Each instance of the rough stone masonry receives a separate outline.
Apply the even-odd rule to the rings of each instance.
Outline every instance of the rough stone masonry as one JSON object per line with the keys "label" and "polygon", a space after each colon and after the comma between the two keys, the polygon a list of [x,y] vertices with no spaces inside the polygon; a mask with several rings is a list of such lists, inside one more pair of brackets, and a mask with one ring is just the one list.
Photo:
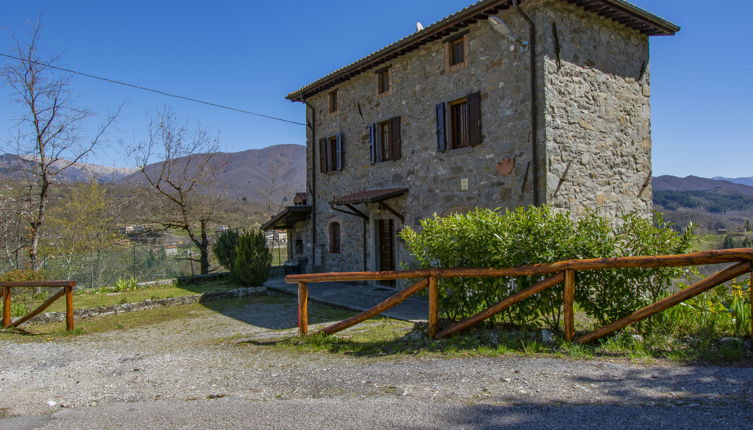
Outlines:
{"label": "rough stone masonry", "polygon": [[[649,47],[647,34],[560,0],[532,0],[521,5],[534,22],[537,33],[536,59],[539,109],[537,144],[538,160],[532,160],[531,127],[531,67],[529,53],[514,46],[482,19],[458,31],[465,41],[466,63],[456,67],[448,66],[447,38],[435,40],[383,64],[389,69],[390,91],[379,95],[376,71],[364,71],[336,85],[338,109],[330,113],[329,90],[307,97],[308,133],[308,187],[315,185],[315,225],[301,224],[296,228],[306,240],[305,255],[317,256],[309,271],[347,271],[376,270],[379,266],[375,223],[378,219],[393,219],[397,231],[408,225],[416,227],[420,219],[478,207],[508,209],[534,203],[532,164],[538,162],[539,201],[578,214],[590,207],[611,218],[633,211],[649,215],[651,210],[651,149]],[[480,91],[482,141],[479,145],[438,152],[435,106]],[[365,190],[393,187],[409,187],[407,194],[388,201],[389,205],[404,216],[404,222],[374,203],[361,206],[368,220],[335,211],[329,203],[336,197]],[[370,163],[369,125],[397,116],[401,117],[401,159]],[[320,138],[342,134],[343,169],[335,172],[320,173],[317,143]],[[511,7],[496,14],[510,26],[512,33],[526,39],[529,31],[525,20]],[[328,253],[328,226],[335,221],[341,224],[341,253]],[[395,261],[404,263],[411,260],[400,239],[395,238]],[[317,250],[313,252],[310,228],[316,228]]]}

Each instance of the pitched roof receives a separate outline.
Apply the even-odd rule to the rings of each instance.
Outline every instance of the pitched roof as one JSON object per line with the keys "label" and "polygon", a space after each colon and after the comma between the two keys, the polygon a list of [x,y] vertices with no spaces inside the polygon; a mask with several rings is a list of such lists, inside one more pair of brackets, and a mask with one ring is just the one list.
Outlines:
{"label": "pitched roof", "polygon": [[339,197],[331,201],[332,204],[338,204],[343,205],[347,204],[370,203],[374,203],[378,202],[402,195],[408,192],[409,188],[389,188],[385,189],[369,190],[355,193]]}
{"label": "pitched roof", "polygon": [[261,226],[261,230],[282,229],[291,228],[295,223],[309,219],[312,208],[310,205],[298,205],[296,206],[289,206],[284,209]]}
{"label": "pitched roof", "polygon": [[[335,71],[304,87],[289,94],[286,98],[295,102],[307,98],[347,80],[357,75],[416,49],[423,45],[451,34],[489,16],[511,7],[513,0],[481,0],[423,29],[405,37],[357,61]],[[559,0],[572,4],[650,36],[657,35],[673,35],[681,29],[674,24],[622,0]],[[528,0],[519,0],[523,3]]]}

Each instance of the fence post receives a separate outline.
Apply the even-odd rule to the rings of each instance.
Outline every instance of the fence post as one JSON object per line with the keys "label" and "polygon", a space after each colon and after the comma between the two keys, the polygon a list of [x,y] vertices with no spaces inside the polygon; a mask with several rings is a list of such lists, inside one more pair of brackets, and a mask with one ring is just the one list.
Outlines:
{"label": "fence post", "polygon": [[436,276],[433,275],[428,278],[428,293],[429,303],[428,326],[428,336],[431,338],[435,338],[438,331],[438,313],[439,303],[437,280]]}
{"label": "fence post", "polygon": [[3,328],[9,327],[11,323],[11,287],[3,287]]}
{"label": "fence post", "polygon": [[565,336],[566,340],[571,342],[574,338],[575,331],[574,328],[574,307],[575,285],[575,272],[572,270],[565,270],[564,293],[563,299],[564,313],[564,322]]}
{"label": "fence post", "polygon": [[753,343],[753,261],[751,264],[751,274],[749,284],[749,292],[750,298],[751,314],[750,312],[751,318],[751,340]]}
{"label": "fence post", "polygon": [[76,283],[72,281],[71,285],[65,286],[66,300],[66,330],[70,331],[74,330],[74,318],[73,295],[73,287]]}
{"label": "fence post", "polygon": [[298,285],[298,320],[299,336],[305,336],[308,331],[308,297],[307,284],[301,281]]}

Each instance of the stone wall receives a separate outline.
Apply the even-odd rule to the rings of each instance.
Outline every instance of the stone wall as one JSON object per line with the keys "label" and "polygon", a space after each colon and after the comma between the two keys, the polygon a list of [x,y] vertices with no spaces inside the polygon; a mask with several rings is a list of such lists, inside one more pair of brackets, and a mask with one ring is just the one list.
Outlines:
{"label": "stone wall", "polygon": [[[556,207],[570,210],[577,214],[588,208],[595,208],[600,214],[612,217],[633,211],[649,215],[652,209],[651,174],[650,93],[648,59],[648,37],[561,1],[550,1],[538,24],[545,28],[546,168],[546,202]],[[559,42],[559,62],[557,57],[556,38]]]}
{"label": "stone wall", "polygon": [[[445,42],[436,41],[384,65],[390,67],[391,91],[389,95],[378,97],[376,75],[370,70],[338,86],[339,110],[329,114],[327,92],[320,93],[308,100],[316,112],[316,137],[309,133],[308,150],[311,161],[315,139],[340,133],[344,135],[344,171],[319,174],[318,156],[310,173],[316,175],[317,242],[324,248],[321,270],[364,270],[363,222],[360,218],[332,211],[328,202],[335,197],[368,189],[406,186],[411,189],[406,196],[386,202],[405,216],[405,224],[395,220],[398,230],[405,225],[416,226],[421,218],[474,207],[511,208],[532,202],[530,174],[524,179],[530,160],[529,125],[530,94],[528,53],[510,50],[510,42],[482,22],[470,26],[468,34],[468,65],[452,71],[445,66]],[[483,142],[479,146],[436,152],[435,104],[459,98],[477,91],[481,91],[481,102]],[[370,164],[368,126],[395,116],[401,116],[402,156],[401,160]],[[334,220],[342,224],[342,254],[328,254],[328,224]],[[368,228],[366,249],[366,268],[371,271],[375,266],[373,228]],[[525,34],[527,27],[520,17],[509,11],[501,14],[517,33]],[[368,205],[370,227],[378,218],[395,218],[392,214],[378,210],[377,205]],[[498,174],[497,163],[506,159],[514,160],[514,167],[509,175]],[[408,255],[398,239],[396,260],[405,261]],[[468,191],[461,191],[462,179],[467,179]]]}
{"label": "stone wall", "polygon": [[[369,189],[409,186],[410,191],[404,196],[387,202],[405,216],[405,223],[395,220],[398,230],[406,225],[417,226],[419,219],[477,207],[509,209],[533,203],[532,188],[529,53],[512,49],[510,41],[494,31],[484,20],[467,28],[468,65],[452,70],[446,65],[446,42],[438,40],[384,64],[390,68],[391,93],[379,96],[375,71],[368,71],[338,85],[338,111],[330,114],[326,90],[306,100],[315,111],[307,110],[308,120],[315,124],[315,135],[308,131],[309,192],[316,181],[315,224],[319,257],[311,271],[356,271],[376,269],[374,220],[395,217],[388,212],[379,211],[377,205],[358,205],[369,217],[364,245],[363,219],[331,210],[329,202],[336,197]],[[650,130],[648,120],[648,72],[639,83],[637,77],[647,53],[647,38],[560,1],[536,0],[524,5],[537,24],[539,44],[537,54],[539,93],[539,184],[541,201],[578,212],[589,206],[599,207],[610,215],[632,209],[647,211],[650,206],[650,188],[637,197],[646,175],[650,175]],[[478,146],[437,153],[435,104],[460,98],[478,90],[481,94],[482,143]],[[402,159],[371,164],[369,160],[369,125],[396,116],[401,116]],[[317,139],[343,133],[344,170],[320,174]],[[514,33],[528,40],[528,27],[516,12],[509,10],[499,14],[511,27]],[[342,253],[329,254],[328,225],[335,221],[341,223]],[[556,59],[551,22],[557,22],[561,48],[561,69]],[[407,251],[397,240],[397,261],[408,261]]]}

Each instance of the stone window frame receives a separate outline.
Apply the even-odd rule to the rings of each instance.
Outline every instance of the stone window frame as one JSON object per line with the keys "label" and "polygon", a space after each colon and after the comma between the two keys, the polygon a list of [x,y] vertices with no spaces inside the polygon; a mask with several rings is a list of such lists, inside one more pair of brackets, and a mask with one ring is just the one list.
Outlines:
{"label": "stone window frame", "polygon": [[328,225],[328,229],[329,251],[330,254],[340,254],[342,250],[342,223],[338,220],[332,220]]}
{"label": "stone window frame", "polygon": [[[449,37],[444,40],[445,62],[446,71],[451,72],[466,68],[469,63],[469,43],[468,30],[462,32]],[[453,45],[462,40],[463,52],[463,61],[453,64],[452,65]]]}

